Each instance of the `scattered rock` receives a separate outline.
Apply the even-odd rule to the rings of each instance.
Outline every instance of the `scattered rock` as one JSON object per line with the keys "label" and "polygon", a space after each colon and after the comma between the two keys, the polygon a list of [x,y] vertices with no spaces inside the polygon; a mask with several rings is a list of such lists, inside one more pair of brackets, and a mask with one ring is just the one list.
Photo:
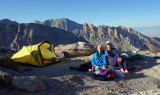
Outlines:
{"label": "scattered rock", "polygon": [[132,51],[132,53],[138,53],[140,51],[136,50],[138,51]]}
{"label": "scattered rock", "polygon": [[14,77],[12,81],[13,86],[17,87],[19,89],[24,90],[30,92],[37,92],[42,91],[47,89],[46,85],[39,79],[35,76],[24,76],[20,77]]}
{"label": "scattered rock", "polygon": [[11,83],[11,79],[12,81],[13,77],[11,74],[4,72],[0,71],[0,84],[1,84],[5,86],[6,85],[10,85]]}
{"label": "scattered rock", "polygon": [[160,89],[154,89],[156,90],[152,90],[142,91],[130,94],[128,95],[159,95],[160,93]]}
{"label": "scattered rock", "polygon": [[156,53],[156,57],[160,57],[160,52],[158,53]]}
{"label": "scattered rock", "polygon": [[157,59],[156,62],[159,63],[160,63],[160,59]]}
{"label": "scattered rock", "polygon": [[146,69],[142,70],[143,73],[148,76],[154,77],[156,79],[160,79],[159,72],[160,74],[160,69],[159,71],[160,65],[156,65],[156,66]]}

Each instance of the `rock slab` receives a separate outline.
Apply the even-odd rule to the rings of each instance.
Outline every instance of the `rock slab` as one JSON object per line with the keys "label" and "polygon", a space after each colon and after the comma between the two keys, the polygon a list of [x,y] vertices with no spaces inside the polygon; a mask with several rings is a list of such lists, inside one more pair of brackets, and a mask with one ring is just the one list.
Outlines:
{"label": "rock slab", "polygon": [[61,55],[61,54],[63,51],[67,53],[67,55],[66,53],[67,57],[71,58],[74,57],[87,56],[93,54],[96,50],[97,49],[88,43],[84,42],[79,42],[77,43],[64,45],[60,45],[56,47],[55,48],[55,52],[57,55]]}
{"label": "rock slab", "polygon": [[17,87],[19,89],[24,90],[28,92],[37,92],[42,91],[47,89],[46,85],[39,79],[37,78],[39,77],[33,76],[24,76],[20,77],[14,77],[12,81],[13,86]]}

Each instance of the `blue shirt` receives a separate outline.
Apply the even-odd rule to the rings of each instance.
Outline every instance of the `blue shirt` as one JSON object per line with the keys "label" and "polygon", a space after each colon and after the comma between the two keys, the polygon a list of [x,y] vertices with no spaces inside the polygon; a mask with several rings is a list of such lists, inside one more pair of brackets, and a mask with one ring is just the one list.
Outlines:
{"label": "blue shirt", "polygon": [[91,61],[93,67],[95,64],[100,66],[107,65],[106,54],[105,56],[104,49],[99,55],[97,50],[93,57]]}

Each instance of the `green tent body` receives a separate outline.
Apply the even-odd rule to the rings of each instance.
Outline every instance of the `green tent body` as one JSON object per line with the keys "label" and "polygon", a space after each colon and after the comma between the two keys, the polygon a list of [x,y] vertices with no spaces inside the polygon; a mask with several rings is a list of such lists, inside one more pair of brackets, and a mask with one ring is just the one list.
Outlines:
{"label": "green tent body", "polygon": [[55,53],[51,45],[48,41],[44,41],[44,42],[34,45],[28,46],[23,46],[23,48],[18,52],[12,56],[12,59],[16,62],[18,62],[32,65],[39,66],[43,66],[51,63],[58,62],[59,60],[55,54]]}
{"label": "green tent body", "polygon": [[140,60],[144,60],[143,56],[139,54],[135,53],[127,53],[129,54],[126,54],[130,56],[126,59],[129,60],[132,62],[134,62]]}

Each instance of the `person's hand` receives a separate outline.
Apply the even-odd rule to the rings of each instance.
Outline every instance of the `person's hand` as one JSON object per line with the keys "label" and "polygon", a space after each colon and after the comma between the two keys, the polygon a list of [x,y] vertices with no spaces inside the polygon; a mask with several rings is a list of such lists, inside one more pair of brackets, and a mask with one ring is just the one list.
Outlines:
{"label": "person's hand", "polygon": [[125,70],[125,74],[129,74],[128,70]]}
{"label": "person's hand", "polygon": [[120,72],[121,70],[124,74],[125,72],[122,67],[120,70]]}
{"label": "person's hand", "polygon": [[123,61],[122,57],[119,57],[118,60],[118,62],[122,62]]}

